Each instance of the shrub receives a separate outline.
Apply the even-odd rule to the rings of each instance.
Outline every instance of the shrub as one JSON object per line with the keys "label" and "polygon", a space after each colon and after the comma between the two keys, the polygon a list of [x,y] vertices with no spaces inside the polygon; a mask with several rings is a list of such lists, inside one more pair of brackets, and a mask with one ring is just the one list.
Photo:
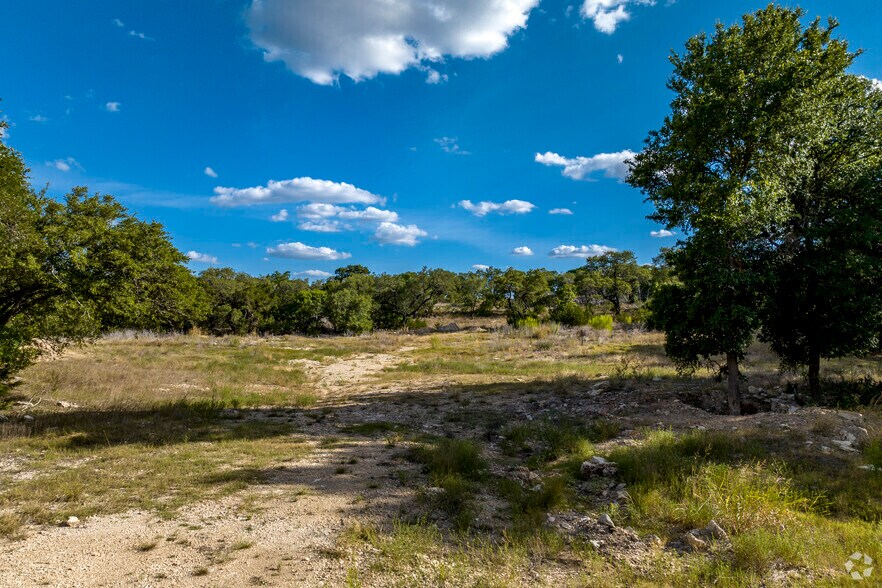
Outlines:
{"label": "shrub", "polygon": [[527,317],[522,319],[518,319],[514,324],[515,328],[520,329],[534,329],[539,327],[541,323],[537,318],[531,317]]}
{"label": "shrub", "polygon": [[582,326],[588,324],[592,315],[589,309],[574,302],[559,305],[551,314],[551,319],[561,324],[568,326]]}
{"label": "shrub", "polygon": [[614,322],[613,316],[609,315],[598,315],[590,318],[587,324],[592,328],[598,330],[603,330],[612,331]]}

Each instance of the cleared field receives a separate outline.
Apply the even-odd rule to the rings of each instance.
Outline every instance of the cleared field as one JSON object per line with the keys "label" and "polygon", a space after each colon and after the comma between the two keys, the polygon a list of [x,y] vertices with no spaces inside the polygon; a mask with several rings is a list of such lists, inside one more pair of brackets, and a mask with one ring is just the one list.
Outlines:
{"label": "cleared field", "polygon": [[[465,331],[424,335],[388,334],[349,338],[115,337],[32,366],[0,413],[0,585],[387,586],[461,586],[850,585],[845,563],[855,551],[882,562],[882,415],[873,406],[846,411],[788,404],[738,417],[720,415],[722,387],[706,372],[682,377],[665,358],[660,334],[566,330],[546,326],[524,330],[475,327]],[[774,357],[758,344],[747,357],[747,385],[779,397],[798,376],[778,374]],[[846,381],[882,379],[882,360],[872,358],[825,364],[826,375]],[[726,535],[708,536],[709,521],[715,521]]]}

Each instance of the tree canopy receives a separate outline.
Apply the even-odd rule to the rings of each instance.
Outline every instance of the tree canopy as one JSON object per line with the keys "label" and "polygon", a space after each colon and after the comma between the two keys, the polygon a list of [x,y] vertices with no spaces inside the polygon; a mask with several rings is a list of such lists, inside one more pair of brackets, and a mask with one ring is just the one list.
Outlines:
{"label": "tree canopy", "polygon": [[[850,237],[838,237],[858,213],[871,211],[878,174],[878,101],[868,84],[845,72],[856,57],[843,39],[834,38],[837,22],[801,24],[805,12],[772,6],[744,16],[741,25],[717,27],[712,36],[698,35],[688,41],[684,53],[670,57],[675,70],[667,86],[676,94],[661,129],[649,133],[644,151],[633,160],[628,183],[641,189],[656,209],[650,217],[685,236],[667,257],[678,280],[660,288],[652,304],[656,324],[666,330],[666,351],[685,368],[720,354],[726,355],[731,412],[739,412],[738,363],[758,327],[787,363],[803,363],[818,352],[820,329],[839,328],[864,345],[841,345],[843,337],[834,335],[822,352],[830,356],[870,345],[872,337],[855,335],[860,326],[877,320],[877,305],[866,300],[878,275],[878,220],[874,210]],[[846,291],[839,270],[868,276],[855,284],[864,294]],[[839,326],[821,318],[821,305],[835,316],[849,315]],[[829,279],[837,283],[822,300],[819,290]]]}

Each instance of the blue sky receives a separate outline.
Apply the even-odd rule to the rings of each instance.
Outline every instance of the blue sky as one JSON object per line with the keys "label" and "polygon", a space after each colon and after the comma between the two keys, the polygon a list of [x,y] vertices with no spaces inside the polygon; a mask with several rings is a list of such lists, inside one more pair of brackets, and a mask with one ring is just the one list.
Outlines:
{"label": "blue sky", "polygon": [[[679,51],[688,37],[766,5],[761,1],[537,0],[211,0],[142,2],[31,0],[5,3],[0,114],[10,123],[7,140],[28,162],[34,184],[60,196],[77,184],[114,195],[141,218],[162,222],[196,271],[218,264],[257,274],[281,271],[322,273],[348,263],[361,263],[378,272],[399,272],[429,266],[465,271],[476,265],[566,270],[583,264],[585,256],[609,249],[632,249],[644,263],[677,238],[660,236],[640,193],[622,183],[623,159],[640,148],[648,131],[659,127],[668,108],[669,52]],[[836,17],[852,47],[865,49],[853,72],[882,80],[882,2],[802,1],[810,17]]]}

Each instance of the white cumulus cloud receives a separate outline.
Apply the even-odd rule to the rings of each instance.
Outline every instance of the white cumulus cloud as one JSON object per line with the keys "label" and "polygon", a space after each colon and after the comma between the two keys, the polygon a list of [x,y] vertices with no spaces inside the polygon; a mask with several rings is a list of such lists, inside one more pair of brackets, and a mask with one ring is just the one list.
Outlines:
{"label": "white cumulus cloud", "polygon": [[567,158],[553,152],[539,153],[535,154],[535,162],[548,166],[556,166],[563,167],[562,175],[577,180],[582,180],[596,172],[602,172],[604,177],[622,180],[627,177],[629,172],[627,162],[637,154],[629,149],[614,153],[602,153],[589,157]]}
{"label": "white cumulus cloud", "polygon": [[398,74],[410,68],[424,69],[430,83],[442,80],[427,64],[441,62],[447,57],[472,58],[489,57],[505,49],[512,33],[526,26],[530,12],[540,0],[254,0],[245,13],[252,42],[262,50],[266,61],[282,61],[291,71],[318,84],[326,85],[335,83],[341,74],[358,81],[372,78],[382,73]]}
{"label": "white cumulus cloud", "polygon": [[319,203],[311,203],[298,207],[297,215],[301,222],[298,226],[301,230],[320,232],[338,232],[342,230],[353,230],[352,226],[340,221],[358,221],[364,223],[378,223],[387,222],[394,223],[399,220],[399,215],[395,211],[384,210],[371,206],[361,209],[339,206],[333,204]]}
{"label": "white cumulus cloud", "polygon": [[478,217],[483,217],[490,213],[495,213],[503,215],[512,214],[523,214],[531,212],[536,206],[529,202],[521,200],[509,200],[502,203],[483,201],[476,204],[468,200],[463,200],[458,203],[458,206]]}
{"label": "white cumulus cloud", "polygon": [[656,231],[651,231],[650,236],[654,238],[667,238],[673,236],[674,234],[672,231],[664,229]]}
{"label": "white cumulus cloud", "polygon": [[215,265],[219,263],[217,257],[208,254],[202,253],[195,251],[189,251],[186,255],[190,260],[195,262]]}
{"label": "white cumulus cloud", "polygon": [[482,264],[475,264],[471,266],[473,270],[480,271],[482,271],[490,269],[490,266]]}
{"label": "white cumulus cloud", "polygon": [[513,249],[511,253],[518,256],[531,256],[535,254],[529,247],[525,246],[521,246]]}
{"label": "white cumulus cloud", "polygon": [[82,166],[72,157],[68,157],[64,159],[59,159],[52,161],[46,163],[47,166],[52,167],[58,170],[63,172],[67,172],[74,168],[82,169]]}
{"label": "white cumulus cloud", "polygon": [[209,177],[213,178],[217,178],[218,176],[217,172],[211,167],[210,166],[206,166],[203,171],[204,174]]}
{"label": "white cumulus cloud", "polygon": [[426,237],[429,234],[415,225],[410,225],[404,226],[389,222],[382,222],[378,227],[374,235],[375,240],[381,244],[387,244],[409,246],[414,246],[419,243],[418,238]]}
{"label": "white cumulus cloud", "polygon": [[294,242],[290,243],[284,243],[274,247],[268,247],[265,252],[270,256],[291,259],[318,260],[341,260],[350,258],[352,254],[344,252],[340,252],[328,247],[312,247],[299,242]]}
{"label": "white cumulus cloud", "polygon": [[314,221],[306,220],[298,223],[297,228],[304,231],[327,233],[335,233],[344,230],[349,230],[351,227],[342,224],[337,221],[332,221],[322,220]]}
{"label": "white cumulus cloud", "polygon": [[107,102],[105,105],[105,109],[106,111],[116,113],[114,112],[119,112],[121,107],[121,103],[119,102],[115,102],[111,101],[113,102]]}
{"label": "white cumulus cloud", "polygon": [[616,249],[605,246],[592,244],[588,246],[582,245],[583,246],[562,245],[554,248],[548,255],[553,258],[578,258],[595,257],[607,253],[616,251]]}
{"label": "white cumulus cloud", "polygon": [[556,208],[549,210],[548,214],[555,215],[572,215],[574,214],[571,209],[565,208]]}
{"label": "white cumulus cloud", "polygon": [[289,212],[285,209],[280,209],[279,212],[271,216],[270,219],[273,222],[283,222],[289,219]]}
{"label": "white cumulus cloud", "polygon": [[631,19],[631,13],[628,7],[629,4],[640,5],[654,5],[656,0],[585,0],[580,10],[582,17],[592,21],[596,30],[606,34],[614,33],[619,24]]}
{"label": "white cumulus cloud", "polygon": [[373,204],[384,202],[384,198],[346,183],[315,179],[308,177],[301,177],[288,180],[278,181],[270,180],[267,185],[240,189],[219,186],[214,189],[215,196],[210,200],[215,204],[221,206],[247,206],[261,204],[304,202],[329,203],[336,204],[346,203]]}

